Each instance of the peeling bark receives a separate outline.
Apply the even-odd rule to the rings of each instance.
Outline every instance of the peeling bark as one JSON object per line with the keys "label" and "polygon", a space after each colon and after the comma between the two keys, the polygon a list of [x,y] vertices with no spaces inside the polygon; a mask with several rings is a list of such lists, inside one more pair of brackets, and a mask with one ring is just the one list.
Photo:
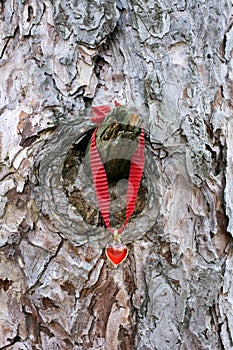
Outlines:
{"label": "peeling bark", "polygon": [[[232,254],[233,219],[232,166],[233,133],[232,114],[232,45],[233,41],[232,16],[232,1],[200,0],[107,1],[19,0],[0,1],[0,196],[0,348],[15,350],[20,349],[43,349],[141,350],[233,349],[232,284],[233,259]],[[85,164],[88,159],[88,141],[95,125],[90,120],[93,106],[107,105],[114,109],[114,100],[131,110],[137,110],[144,122],[146,134],[145,167],[141,188],[145,190],[139,199],[143,203],[135,213],[122,236],[130,251],[128,259],[115,270],[106,260],[103,247],[113,239],[104,227],[93,192],[93,185]],[[113,196],[123,198],[120,186]]]}

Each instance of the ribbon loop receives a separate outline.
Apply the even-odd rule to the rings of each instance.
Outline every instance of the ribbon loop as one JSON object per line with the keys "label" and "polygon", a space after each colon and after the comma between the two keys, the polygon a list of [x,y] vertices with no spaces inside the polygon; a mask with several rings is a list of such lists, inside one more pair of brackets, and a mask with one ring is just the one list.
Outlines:
{"label": "ribbon loop", "polygon": [[129,183],[126,196],[126,215],[125,220],[123,224],[119,230],[113,229],[110,224],[110,200],[109,189],[108,185],[107,176],[98,151],[96,143],[96,133],[98,129],[97,127],[92,135],[91,139],[90,152],[90,162],[94,186],[97,200],[100,211],[106,226],[110,232],[114,234],[114,240],[119,241],[119,234],[121,234],[125,228],[130,218],[134,211],[135,206],[138,192],[143,172],[144,166],[144,147],[145,143],[144,136],[144,130],[143,126],[139,138],[139,143],[136,150],[133,155],[131,159],[130,170],[128,181]]}

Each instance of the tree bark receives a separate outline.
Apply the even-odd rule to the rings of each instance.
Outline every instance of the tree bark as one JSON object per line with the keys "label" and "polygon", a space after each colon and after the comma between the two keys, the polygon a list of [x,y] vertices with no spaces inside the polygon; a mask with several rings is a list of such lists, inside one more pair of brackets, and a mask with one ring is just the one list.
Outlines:
{"label": "tree bark", "polygon": [[[232,58],[233,31],[232,26],[232,0],[198,0],[148,0],[67,1],[59,0],[1,0],[0,5],[0,65],[1,69],[0,92],[0,194],[0,349],[46,349],[138,350],[233,349],[233,287],[232,281],[233,261],[232,253],[233,239],[233,185]],[[122,236],[129,249],[129,257],[115,269],[106,259],[104,248],[113,239],[105,228],[99,212],[88,167],[88,144],[95,125],[91,120],[93,106],[106,105],[115,111],[114,100],[142,117],[146,133],[145,167],[136,211]],[[112,184],[114,205],[124,213],[122,196],[127,186],[127,180],[119,180],[124,170],[120,170]]]}

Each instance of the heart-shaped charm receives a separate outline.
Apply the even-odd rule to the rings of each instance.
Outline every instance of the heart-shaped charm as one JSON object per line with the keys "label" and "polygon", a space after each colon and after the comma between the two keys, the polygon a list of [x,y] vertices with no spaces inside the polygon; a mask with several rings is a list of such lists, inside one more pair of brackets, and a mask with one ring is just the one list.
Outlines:
{"label": "heart-shaped charm", "polygon": [[105,251],[108,258],[114,265],[118,265],[124,261],[127,257],[128,253],[128,249],[126,245],[125,244],[117,243],[111,243],[107,245]]}

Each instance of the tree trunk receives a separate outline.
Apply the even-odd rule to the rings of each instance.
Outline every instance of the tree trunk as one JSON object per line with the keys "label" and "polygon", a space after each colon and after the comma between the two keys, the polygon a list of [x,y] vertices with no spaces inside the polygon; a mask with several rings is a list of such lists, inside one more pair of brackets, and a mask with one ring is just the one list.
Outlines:
{"label": "tree trunk", "polygon": [[[65,349],[119,350],[224,349],[233,349],[233,286],[231,282],[233,269],[233,195],[232,48],[233,39],[232,18],[232,0],[184,0],[118,1],[77,0],[1,0],[0,5],[1,26],[0,57],[1,70],[0,107],[1,197],[0,220],[0,349]],[[143,120],[145,131],[145,167],[135,212],[122,235],[122,239],[129,247],[129,257],[116,268],[107,261],[104,250],[107,243],[111,242],[113,236],[105,228],[95,196],[89,166],[89,141],[95,125],[91,120],[93,106],[106,105],[116,114],[119,103]],[[124,153],[119,155],[119,173],[111,180],[112,208],[116,207],[115,224],[121,223],[124,215],[124,194],[128,185],[126,175],[130,160]]]}

